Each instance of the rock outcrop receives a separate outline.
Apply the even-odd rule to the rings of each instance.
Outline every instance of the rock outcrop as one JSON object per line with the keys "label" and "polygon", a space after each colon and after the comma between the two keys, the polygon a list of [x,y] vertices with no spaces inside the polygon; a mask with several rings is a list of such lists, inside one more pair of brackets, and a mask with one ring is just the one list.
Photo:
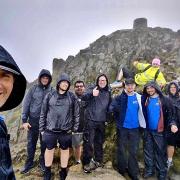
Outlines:
{"label": "rock outcrop", "polygon": [[63,70],[70,74],[72,80],[74,81],[78,79],[83,79],[86,83],[94,81],[94,80],[98,73],[105,72],[109,77],[111,81],[114,81],[118,68],[121,64],[125,64],[132,68],[132,61],[136,59],[144,60],[150,62],[156,55],[160,58],[162,62],[162,68],[168,81],[172,79],[176,79],[180,74],[180,66],[178,66],[180,63],[180,40],[179,31],[177,32],[172,31],[171,29],[158,27],[152,28],[147,26],[147,20],[144,18],[139,18],[134,21],[133,29],[118,30],[107,36],[104,35],[91,44],[86,48],[82,50],[74,57],[68,57],[66,61],[59,60],[59,62],[56,58],[53,62],[53,67],[64,67],[59,70],[55,72],[59,73]]}
{"label": "rock outcrop", "polygon": [[[158,27],[153,28],[147,26],[147,19],[143,18],[134,20],[133,29],[118,30],[107,36],[104,35],[92,43],[87,48],[80,50],[76,56],[69,56],[66,60],[54,58],[53,63],[53,85],[55,86],[58,77],[60,73],[65,72],[69,74],[72,80],[72,83],[79,79],[84,80],[87,84],[93,82],[99,73],[106,73],[112,83],[115,79],[118,68],[121,64],[125,64],[132,70],[132,61],[136,59],[149,62],[156,56],[160,57],[162,64],[162,71],[164,71],[166,79],[169,81],[173,79],[177,79],[180,75],[180,30],[176,32],[172,31],[171,29]],[[28,177],[22,176],[19,175],[19,168],[24,164],[26,149],[26,135],[25,131],[21,129],[21,105],[14,110],[4,113],[6,117],[11,137],[11,147],[13,160],[17,174],[17,179],[28,179]],[[105,153],[104,158],[106,163],[109,160],[113,162],[113,166],[116,166],[116,160],[115,153],[116,149],[115,142],[116,138],[115,127],[114,125],[109,125],[106,130],[106,141],[104,145]],[[84,175],[80,172],[77,174],[70,170],[68,180],[85,179],[112,179],[111,177],[119,178],[119,174],[112,169],[106,169],[89,176],[88,175]],[[29,179],[37,178],[34,179],[41,179],[42,174],[39,173],[39,169],[37,168],[32,173]],[[180,172],[180,168],[176,167],[175,172]],[[37,150],[36,161],[37,161],[39,152]],[[58,165],[56,163],[57,169]]]}

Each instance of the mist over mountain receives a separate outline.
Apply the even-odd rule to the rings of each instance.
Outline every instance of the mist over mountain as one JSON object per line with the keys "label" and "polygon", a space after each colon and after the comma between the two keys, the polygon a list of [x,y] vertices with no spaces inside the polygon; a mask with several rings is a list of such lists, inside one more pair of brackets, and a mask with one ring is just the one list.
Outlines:
{"label": "mist over mountain", "polygon": [[[133,28],[129,29],[118,30],[106,36],[104,34],[98,39],[91,43],[88,47],[81,50],[79,52],[76,56],[69,56],[66,60],[54,58],[53,61],[53,80],[52,84],[55,88],[57,78],[63,72],[69,73],[72,83],[79,79],[83,80],[87,83],[93,83],[99,73],[106,73],[111,83],[115,80],[118,69],[121,64],[127,65],[131,70],[133,60],[138,59],[143,62],[145,61],[150,63],[153,58],[157,55],[161,60],[161,69],[164,73],[166,79],[169,81],[180,78],[180,29],[176,32],[168,28],[156,27],[154,28],[148,27],[147,19],[144,18],[134,19]],[[11,145],[13,161],[17,170],[17,174],[19,178],[27,179],[25,177],[21,177],[18,172],[18,168],[24,163],[26,152],[26,132],[21,129],[21,109],[22,105],[11,111],[5,112],[6,119],[11,137]],[[105,151],[105,162],[112,161],[115,165],[115,155],[113,154],[115,151],[115,125],[111,125],[107,127],[106,136],[106,141],[104,145]],[[31,177],[41,177],[37,169]],[[180,173],[180,168],[178,165],[175,171]],[[72,172],[70,176],[75,177]],[[117,177],[115,173],[111,176]],[[77,177],[81,180],[81,175]],[[32,86],[32,82],[28,87]],[[112,156],[108,155],[112,152]],[[82,174],[82,179],[85,178]],[[105,178],[105,176],[101,178]]]}

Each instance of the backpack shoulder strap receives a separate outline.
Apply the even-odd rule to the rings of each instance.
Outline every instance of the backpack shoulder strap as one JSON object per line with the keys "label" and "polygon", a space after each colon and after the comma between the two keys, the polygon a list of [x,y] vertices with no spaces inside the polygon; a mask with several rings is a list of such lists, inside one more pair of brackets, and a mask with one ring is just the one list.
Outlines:
{"label": "backpack shoulder strap", "polygon": [[158,69],[155,75],[154,80],[155,82],[160,72],[160,69]]}
{"label": "backpack shoulder strap", "polygon": [[[158,69],[155,75],[154,80],[155,82],[160,72],[160,69]],[[150,68],[152,67],[152,65],[148,65],[145,69],[140,72],[141,73],[145,72],[146,71]]]}
{"label": "backpack shoulder strap", "polygon": [[148,65],[146,68],[139,72],[141,72],[142,73],[146,71],[150,68],[152,67],[152,65]]}
{"label": "backpack shoulder strap", "polygon": [[36,84],[32,86],[31,91],[32,96],[35,92],[37,87],[37,84]]}
{"label": "backpack shoulder strap", "polygon": [[55,91],[52,87],[50,91],[48,94],[48,100],[49,102],[51,98],[55,92]]}

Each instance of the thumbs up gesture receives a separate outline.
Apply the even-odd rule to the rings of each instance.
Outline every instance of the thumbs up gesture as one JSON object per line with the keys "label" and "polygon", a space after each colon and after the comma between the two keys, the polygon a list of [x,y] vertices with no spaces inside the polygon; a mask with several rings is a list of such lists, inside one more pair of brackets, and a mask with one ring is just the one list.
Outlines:
{"label": "thumbs up gesture", "polygon": [[93,90],[93,96],[98,96],[99,95],[99,91],[97,85]]}

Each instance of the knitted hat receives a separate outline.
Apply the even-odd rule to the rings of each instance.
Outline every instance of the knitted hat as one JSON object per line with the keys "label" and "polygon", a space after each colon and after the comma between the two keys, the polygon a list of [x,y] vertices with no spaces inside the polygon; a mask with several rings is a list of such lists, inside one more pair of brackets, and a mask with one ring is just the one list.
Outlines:
{"label": "knitted hat", "polygon": [[152,65],[159,65],[160,67],[160,59],[156,58],[155,57],[152,61]]}

